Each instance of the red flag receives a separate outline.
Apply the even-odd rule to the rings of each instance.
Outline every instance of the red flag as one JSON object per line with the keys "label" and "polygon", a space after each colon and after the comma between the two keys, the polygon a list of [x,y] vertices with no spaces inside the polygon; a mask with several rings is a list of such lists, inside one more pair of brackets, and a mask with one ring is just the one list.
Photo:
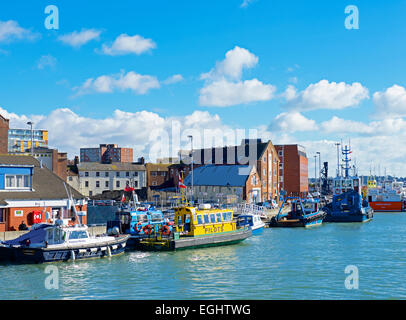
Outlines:
{"label": "red flag", "polygon": [[183,180],[179,174],[179,188],[185,188],[187,187],[183,184]]}
{"label": "red flag", "polygon": [[128,185],[127,184],[124,190],[126,192],[130,192],[134,191],[134,188],[132,188]]}
{"label": "red flag", "polygon": [[125,200],[125,195],[123,193],[121,201],[122,202],[126,201]]}

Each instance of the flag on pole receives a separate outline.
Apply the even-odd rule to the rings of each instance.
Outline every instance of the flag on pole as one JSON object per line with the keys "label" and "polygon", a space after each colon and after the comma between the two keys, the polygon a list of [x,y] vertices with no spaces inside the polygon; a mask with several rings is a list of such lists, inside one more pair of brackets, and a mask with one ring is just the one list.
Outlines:
{"label": "flag on pole", "polygon": [[181,176],[180,175],[179,173],[179,188],[186,188],[186,185],[183,184],[183,180]]}
{"label": "flag on pole", "polygon": [[124,193],[123,193],[121,201],[123,203],[125,201],[125,197]]}

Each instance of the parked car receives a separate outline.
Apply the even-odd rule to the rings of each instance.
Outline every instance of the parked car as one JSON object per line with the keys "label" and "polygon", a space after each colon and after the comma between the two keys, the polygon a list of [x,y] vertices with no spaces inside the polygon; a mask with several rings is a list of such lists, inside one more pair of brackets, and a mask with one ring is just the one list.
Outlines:
{"label": "parked car", "polygon": [[268,200],[270,201],[261,202],[257,203],[257,205],[267,207],[265,208],[271,209],[278,208],[278,205],[276,201],[274,200]]}

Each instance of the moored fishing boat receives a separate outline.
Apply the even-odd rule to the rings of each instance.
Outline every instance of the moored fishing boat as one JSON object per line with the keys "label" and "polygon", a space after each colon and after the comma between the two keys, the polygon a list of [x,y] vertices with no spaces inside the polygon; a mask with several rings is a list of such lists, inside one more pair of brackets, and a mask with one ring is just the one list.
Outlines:
{"label": "moored fishing boat", "polygon": [[140,240],[140,245],[142,249],[149,250],[173,250],[191,248],[226,245],[239,243],[252,235],[252,229],[245,226],[239,229],[233,219],[233,211],[226,209],[213,209],[209,204],[201,205],[197,208],[186,204],[175,209],[175,228],[170,233],[166,228],[167,234],[162,230],[158,232],[154,232],[146,238]]}
{"label": "moored fishing boat", "polygon": [[406,203],[405,190],[403,187],[403,183],[396,181],[386,181],[380,186],[377,185],[373,188],[368,188],[367,198],[370,205],[373,210],[379,212],[400,212],[406,210]]}
{"label": "moored fishing boat", "polygon": [[[308,198],[303,199],[299,197],[285,197],[283,202],[277,215],[273,217],[270,222],[270,227],[309,227],[314,226],[321,225],[326,215],[327,214],[319,209],[320,203],[318,199]],[[282,212],[283,207],[287,200],[291,200],[291,207],[290,211],[283,213]]]}
{"label": "moored fishing boat", "polygon": [[145,206],[127,207],[121,207],[116,213],[116,219],[107,222],[107,234],[116,226],[122,234],[128,234],[129,238],[127,244],[127,249],[134,249],[139,245],[139,241],[154,232],[158,232],[165,227],[166,225],[171,232],[172,228],[173,222],[166,218],[164,218],[163,212],[149,205],[143,205]]}

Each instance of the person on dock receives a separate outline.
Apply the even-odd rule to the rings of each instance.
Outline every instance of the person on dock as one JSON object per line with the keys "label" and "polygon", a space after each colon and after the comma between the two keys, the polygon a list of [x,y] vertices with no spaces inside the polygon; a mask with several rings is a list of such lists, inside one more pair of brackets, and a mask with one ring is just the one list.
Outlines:
{"label": "person on dock", "polygon": [[19,226],[19,228],[18,226],[19,231],[23,231],[28,230],[28,228],[24,221],[24,219]]}

